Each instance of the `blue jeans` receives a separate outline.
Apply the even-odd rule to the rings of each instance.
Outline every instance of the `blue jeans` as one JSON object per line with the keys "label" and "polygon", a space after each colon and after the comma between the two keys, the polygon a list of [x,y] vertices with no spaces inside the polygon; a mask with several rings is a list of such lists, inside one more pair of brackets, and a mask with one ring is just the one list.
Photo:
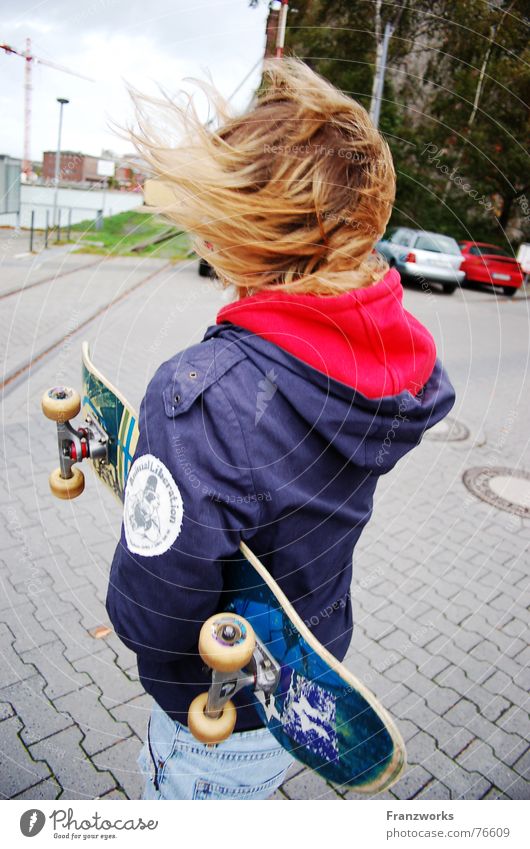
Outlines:
{"label": "blue jeans", "polygon": [[146,740],[138,758],[138,763],[146,781],[143,799],[156,800],[160,799],[203,800],[230,799],[249,800],[266,799],[280,786],[293,759],[278,743],[267,728],[233,734],[228,740],[214,746],[207,746],[197,741],[185,726],[175,721],[155,702],[150,716]]}

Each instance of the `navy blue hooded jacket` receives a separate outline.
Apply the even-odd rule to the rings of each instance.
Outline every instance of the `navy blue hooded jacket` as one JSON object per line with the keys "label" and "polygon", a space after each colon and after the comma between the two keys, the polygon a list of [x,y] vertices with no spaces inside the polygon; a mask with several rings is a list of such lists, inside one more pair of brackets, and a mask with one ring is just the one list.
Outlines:
{"label": "navy blue hooded jacket", "polygon": [[[185,724],[190,700],[208,688],[209,677],[196,650],[201,623],[222,607],[223,575],[243,539],[258,555],[318,639],[341,660],[347,652],[352,632],[350,593],[353,549],[370,516],[377,479],[419,442],[424,432],[447,414],[454,402],[454,391],[438,359],[429,333],[403,309],[401,285],[396,271],[375,286],[333,298],[273,294],[274,304],[285,307],[281,328],[271,331],[270,299],[257,295],[222,310],[216,325],[209,328],[202,342],[176,355],[157,370],[142,402],[139,421],[140,437],[127,484],[121,539],[112,564],[106,607],[118,636],[136,653],[142,685],[172,717]],[[237,731],[261,725],[256,714],[239,693]],[[349,384],[348,354],[337,356],[339,336],[353,358]],[[319,369],[307,351],[317,352]]]}

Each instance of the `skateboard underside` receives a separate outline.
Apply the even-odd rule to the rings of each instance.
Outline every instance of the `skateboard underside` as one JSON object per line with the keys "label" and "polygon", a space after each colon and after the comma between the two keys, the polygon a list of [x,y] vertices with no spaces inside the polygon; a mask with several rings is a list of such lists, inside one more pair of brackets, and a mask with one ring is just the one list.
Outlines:
{"label": "skateboard underside", "polygon": [[327,664],[304,638],[287,615],[269,588],[246,559],[227,563],[225,570],[225,587],[222,605],[224,610],[232,611],[248,620],[261,640],[281,667],[280,683],[273,696],[265,697],[249,688],[245,689],[261,717],[281,745],[294,756],[328,780],[341,785],[358,788],[360,792],[379,792],[395,780],[404,765],[404,753],[391,734],[383,720],[359,689]]}

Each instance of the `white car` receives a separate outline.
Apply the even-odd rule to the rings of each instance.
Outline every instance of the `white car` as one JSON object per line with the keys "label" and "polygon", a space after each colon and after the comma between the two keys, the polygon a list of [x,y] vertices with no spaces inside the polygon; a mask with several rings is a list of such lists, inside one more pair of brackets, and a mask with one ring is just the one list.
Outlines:
{"label": "white car", "polygon": [[463,257],[457,242],[452,237],[427,231],[398,227],[390,231],[388,237],[377,243],[376,250],[386,257],[391,267],[396,267],[402,277],[412,279],[427,287],[432,283],[440,284],[446,293],[451,294],[464,279],[466,273],[460,269]]}

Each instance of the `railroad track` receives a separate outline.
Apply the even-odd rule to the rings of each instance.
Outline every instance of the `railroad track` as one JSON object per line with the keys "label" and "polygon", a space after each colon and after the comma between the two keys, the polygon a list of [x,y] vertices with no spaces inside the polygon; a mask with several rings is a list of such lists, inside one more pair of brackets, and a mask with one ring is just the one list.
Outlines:
{"label": "railroad track", "polygon": [[[161,267],[151,272],[138,282],[99,308],[92,314],[81,322],[74,328],[61,336],[23,364],[13,369],[5,375],[0,383],[0,390],[4,396],[15,387],[23,376],[30,371],[33,366],[39,363],[55,350],[65,343],[65,341],[76,335],[88,325],[120,302],[124,300],[155,277],[172,267],[172,263],[168,261]],[[35,286],[46,281],[39,281]],[[83,269],[89,267],[85,265]],[[56,279],[57,275],[52,279]]]}
{"label": "railroad track", "polygon": [[0,294],[0,300],[2,300],[24,292],[29,291],[37,287],[63,277],[95,266],[100,264],[108,258],[106,257],[101,257],[93,262],[82,265],[53,274],[32,283],[26,286],[22,286]]}

